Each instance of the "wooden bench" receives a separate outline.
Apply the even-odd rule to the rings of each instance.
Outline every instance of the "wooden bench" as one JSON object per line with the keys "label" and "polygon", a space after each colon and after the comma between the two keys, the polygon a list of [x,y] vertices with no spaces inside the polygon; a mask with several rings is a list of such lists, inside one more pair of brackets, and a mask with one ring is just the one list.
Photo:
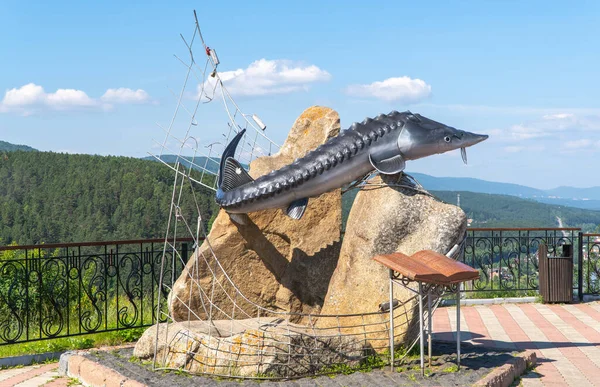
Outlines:
{"label": "wooden bench", "polygon": [[[431,366],[432,345],[431,340],[432,329],[431,312],[431,295],[432,291],[440,296],[445,293],[456,293],[457,313],[456,317],[457,337],[457,366],[460,367],[460,283],[467,281],[478,279],[480,275],[478,270],[439,253],[429,250],[422,250],[410,256],[400,253],[375,256],[373,259],[389,269],[390,287],[389,295],[390,331],[390,362],[391,370],[394,371],[394,321],[393,317],[394,305],[393,293],[395,284],[402,286],[409,290],[418,294],[419,304],[419,330],[421,371],[424,376],[424,336],[425,332],[424,325],[423,297],[427,295],[428,305],[428,345],[429,365]],[[410,284],[418,284],[418,290],[413,289]]]}

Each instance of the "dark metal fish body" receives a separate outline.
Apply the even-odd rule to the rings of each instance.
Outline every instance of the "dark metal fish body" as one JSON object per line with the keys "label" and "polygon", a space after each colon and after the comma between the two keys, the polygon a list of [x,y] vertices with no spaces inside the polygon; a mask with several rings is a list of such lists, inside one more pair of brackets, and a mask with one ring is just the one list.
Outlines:
{"label": "dark metal fish body", "polygon": [[[317,196],[352,182],[375,170],[385,174],[399,173],[404,167],[404,161],[469,146],[488,137],[457,130],[409,112],[393,112],[387,115],[383,115],[354,124],[324,144],[288,165],[252,181],[248,176],[245,183],[238,186],[226,186],[222,182],[227,169],[221,166],[219,185],[216,198],[217,203],[230,213],[247,213],[272,208],[284,208],[298,200]],[[471,138],[471,143],[463,141],[466,134],[477,137]],[[226,164],[227,150],[222,164]],[[448,146],[454,140],[454,146]],[[242,173],[238,167],[237,174]]]}

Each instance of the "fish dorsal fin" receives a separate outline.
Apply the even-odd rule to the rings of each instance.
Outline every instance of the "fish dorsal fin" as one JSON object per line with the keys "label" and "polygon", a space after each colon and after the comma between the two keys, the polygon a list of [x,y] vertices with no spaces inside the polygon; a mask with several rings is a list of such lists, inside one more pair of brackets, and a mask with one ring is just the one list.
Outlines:
{"label": "fish dorsal fin", "polygon": [[228,158],[233,158],[235,154],[238,144],[244,135],[247,129],[243,129],[235,136],[227,146],[224,151],[221,158],[219,170],[218,183],[218,187],[222,187],[223,177],[223,173],[225,170],[225,163]]}
{"label": "fish dorsal fin", "polygon": [[301,219],[306,209],[307,204],[309,199],[305,198],[301,198],[294,201],[289,205],[286,211],[286,214],[290,217],[297,220]]}
{"label": "fish dorsal fin", "polygon": [[220,188],[225,192],[232,190],[247,183],[255,181],[242,166],[238,161],[231,157],[230,157],[225,160],[222,175],[222,180]]}
{"label": "fish dorsal fin", "polygon": [[374,159],[372,155],[369,155],[369,159],[373,167],[379,172],[383,174],[390,175],[399,173],[403,171],[405,167],[405,162],[402,155],[396,155],[392,157],[379,160]]}

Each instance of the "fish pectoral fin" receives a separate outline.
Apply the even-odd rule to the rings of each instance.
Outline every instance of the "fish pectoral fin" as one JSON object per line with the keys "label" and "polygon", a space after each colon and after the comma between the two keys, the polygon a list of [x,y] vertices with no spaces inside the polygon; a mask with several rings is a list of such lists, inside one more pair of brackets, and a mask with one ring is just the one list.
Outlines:
{"label": "fish pectoral fin", "polygon": [[289,205],[286,211],[286,214],[290,217],[297,220],[301,219],[304,214],[308,202],[308,198],[302,198],[294,201]]}
{"label": "fish pectoral fin", "polygon": [[223,173],[222,174],[222,180],[220,188],[225,192],[229,191],[247,183],[255,181],[248,173],[238,161],[231,157],[230,157],[225,160]]}
{"label": "fish pectoral fin", "polygon": [[373,167],[380,173],[388,175],[397,174],[403,171],[405,167],[405,162],[402,155],[396,155],[392,157],[380,160],[376,160],[370,153],[369,159]]}
{"label": "fish pectoral fin", "polygon": [[234,223],[242,225],[248,225],[249,221],[249,219],[248,215],[241,213],[230,213],[228,214],[230,218]]}

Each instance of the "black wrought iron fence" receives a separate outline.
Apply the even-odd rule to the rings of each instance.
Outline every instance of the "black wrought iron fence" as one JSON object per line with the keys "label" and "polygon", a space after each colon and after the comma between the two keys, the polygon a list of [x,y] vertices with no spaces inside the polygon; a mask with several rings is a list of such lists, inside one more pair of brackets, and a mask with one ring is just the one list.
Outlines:
{"label": "black wrought iron fence", "polygon": [[579,252],[581,269],[582,289],[583,294],[600,294],[600,234],[581,234],[581,248]]}
{"label": "black wrought iron fence", "polygon": [[[15,343],[149,326],[156,321],[156,305],[159,288],[159,281],[164,239],[149,240],[115,241],[92,243],[79,243],[0,247],[0,346]],[[179,275],[192,247],[193,239],[180,239],[174,246],[184,259],[172,259],[172,249],[166,249],[166,255],[170,264],[163,267],[165,278]],[[161,307],[166,308],[167,290],[163,286]]]}
{"label": "black wrought iron fence", "polygon": [[[160,270],[164,244],[162,239],[149,240],[120,241],[0,247],[0,345],[149,326],[156,322]],[[502,297],[536,295],[539,285],[538,246],[543,243],[547,244],[549,254],[557,254],[562,245],[569,244],[573,246],[574,260],[573,287],[580,298],[587,294],[600,294],[600,234],[584,234],[576,228],[469,228],[461,261],[481,271],[480,279],[467,284],[464,289],[468,297]],[[183,259],[172,259],[172,249],[167,249],[166,254],[169,264],[164,267],[164,278],[177,279],[191,251],[193,239],[179,239],[175,247]],[[163,287],[161,295],[161,310],[166,312],[167,288]]]}
{"label": "black wrought iron fence", "polygon": [[[480,279],[469,284],[465,288],[466,292],[472,294],[477,292],[485,297],[502,297],[536,295],[539,285],[538,256],[537,257],[538,246],[542,243],[547,245],[549,254],[559,254],[559,247],[566,244],[572,245],[574,253],[579,251],[581,230],[576,228],[471,228],[467,232],[464,253],[462,260],[467,264],[480,270]],[[580,295],[580,273],[579,256],[574,256],[574,290]]]}

